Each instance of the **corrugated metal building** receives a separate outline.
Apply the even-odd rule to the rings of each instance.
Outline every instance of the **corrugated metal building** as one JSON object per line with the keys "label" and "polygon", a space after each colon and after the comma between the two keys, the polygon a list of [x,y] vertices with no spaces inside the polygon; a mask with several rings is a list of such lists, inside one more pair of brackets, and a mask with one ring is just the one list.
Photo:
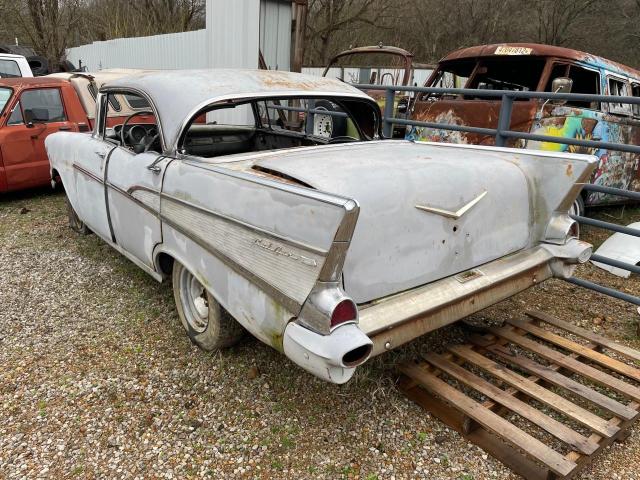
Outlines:
{"label": "corrugated metal building", "polygon": [[260,48],[269,67],[284,70],[290,70],[291,50],[292,0],[206,0],[206,29],[189,32],[143,37],[115,39],[72,48],[67,51],[67,58],[76,65],[82,64],[90,71],[113,68],[175,69],[229,67],[246,68],[258,68],[258,52]]}

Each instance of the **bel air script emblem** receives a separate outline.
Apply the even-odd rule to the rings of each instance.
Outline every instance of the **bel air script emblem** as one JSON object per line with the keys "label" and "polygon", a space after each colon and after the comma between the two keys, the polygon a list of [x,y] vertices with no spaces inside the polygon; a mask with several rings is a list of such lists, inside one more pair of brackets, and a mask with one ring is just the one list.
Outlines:
{"label": "bel air script emblem", "polygon": [[258,238],[253,241],[254,244],[259,247],[277,254],[291,259],[312,267],[317,267],[317,263],[315,259],[309,258],[302,255],[296,253],[283,247],[268,240]]}
{"label": "bel air script emblem", "polygon": [[487,195],[488,191],[484,191],[472,200],[455,211],[450,211],[443,209],[433,207],[424,205],[415,205],[415,208],[424,211],[444,216],[444,217],[451,218],[456,220],[460,218],[478,203]]}

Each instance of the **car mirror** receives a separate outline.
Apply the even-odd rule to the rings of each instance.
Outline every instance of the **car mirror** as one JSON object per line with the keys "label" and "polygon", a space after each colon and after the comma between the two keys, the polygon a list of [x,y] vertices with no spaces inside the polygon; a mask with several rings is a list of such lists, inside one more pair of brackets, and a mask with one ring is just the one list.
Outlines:
{"label": "car mirror", "polygon": [[24,117],[25,125],[29,128],[33,128],[34,124],[33,114],[32,110],[24,110]]}
{"label": "car mirror", "polygon": [[47,123],[50,119],[49,114],[49,110],[45,108],[34,108],[32,109],[25,109],[24,113],[26,122],[31,124],[38,123]]}
{"label": "car mirror", "polygon": [[[552,91],[555,93],[560,93],[567,94],[571,93],[573,84],[573,79],[566,77],[557,77],[552,82]],[[566,100],[555,100],[554,98],[553,103],[557,105],[562,105],[566,103]]]}

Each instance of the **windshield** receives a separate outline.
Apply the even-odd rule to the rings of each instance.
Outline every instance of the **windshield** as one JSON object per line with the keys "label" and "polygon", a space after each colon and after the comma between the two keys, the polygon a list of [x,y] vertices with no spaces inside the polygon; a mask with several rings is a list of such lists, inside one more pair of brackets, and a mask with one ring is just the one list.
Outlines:
{"label": "windshield", "polygon": [[403,56],[395,53],[375,52],[361,52],[348,54],[335,59],[329,66],[323,76],[331,78],[336,78],[349,83],[361,83],[381,85],[406,85],[410,79],[406,78],[405,71],[406,66],[409,60]]}
{"label": "windshield", "polygon": [[496,57],[482,58],[467,58],[443,62],[439,65],[438,69],[427,86],[432,87],[500,90],[533,91],[537,90],[544,71],[546,61],[544,57]]}
{"label": "windshield", "polygon": [[12,94],[12,90],[10,88],[0,87],[0,113],[2,113]]}

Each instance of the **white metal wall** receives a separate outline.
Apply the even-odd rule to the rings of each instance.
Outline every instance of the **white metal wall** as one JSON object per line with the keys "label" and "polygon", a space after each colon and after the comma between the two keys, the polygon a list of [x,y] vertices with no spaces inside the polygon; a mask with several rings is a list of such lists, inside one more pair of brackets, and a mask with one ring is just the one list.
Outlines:
{"label": "white metal wall", "polygon": [[290,70],[292,13],[291,0],[206,0],[206,30],[143,37],[116,39],[67,49],[67,58],[77,66],[80,62],[90,71],[112,68],[170,69],[211,68],[258,68],[258,50],[262,49],[269,68],[284,70]]}
{"label": "white metal wall", "polygon": [[283,0],[261,0],[260,5],[260,48],[263,53],[268,69],[290,71],[291,57],[292,40],[291,36],[292,26],[292,6],[291,1]]}
{"label": "white metal wall", "polygon": [[205,55],[208,59],[208,68],[228,67],[235,68],[258,68],[258,59],[260,20],[260,0],[206,0],[206,31],[208,51]]}
{"label": "white metal wall", "polygon": [[67,50],[67,57],[76,67],[82,60],[82,65],[87,67],[88,72],[111,68],[171,69],[182,69],[207,68],[206,44],[207,40],[206,29],[188,32],[133,38],[126,38],[95,42]]}
{"label": "white metal wall", "polygon": [[[369,83],[369,78],[360,79],[361,68],[355,67],[344,67],[344,81],[351,83]],[[413,83],[422,87],[433,71],[432,69],[420,68],[415,68],[413,74]],[[383,75],[390,72],[393,76],[402,76],[403,70],[388,68],[379,68],[372,67],[364,70],[380,70],[379,75]],[[322,76],[325,67],[302,67],[302,73],[318,76]],[[327,76],[333,78],[339,78],[342,72],[340,67],[332,67],[329,71]],[[385,78],[385,84],[390,84],[390,79],[388,74]]]}

